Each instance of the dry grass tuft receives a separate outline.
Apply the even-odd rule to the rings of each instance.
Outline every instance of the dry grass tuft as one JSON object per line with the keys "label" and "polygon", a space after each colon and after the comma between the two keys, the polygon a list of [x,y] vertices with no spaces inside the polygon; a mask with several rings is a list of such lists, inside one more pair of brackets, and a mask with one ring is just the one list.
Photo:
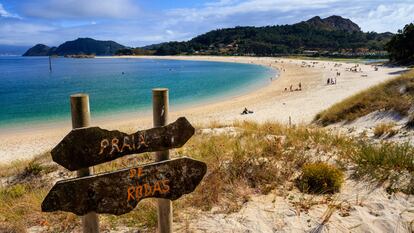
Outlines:
{"label": "dry grass tuft", "polygon": [[375,138],[376,137],[380,137],[384,135],[388,136],[386,137],[391,137],[395,135],[398,131],[393,128],[397,125],[395,123],[391,122],[388,123],[381,123],[375,126],[374,131],[373,130]]}
{"label": "dry grass tuft", "polygon": [[406,124],[406,127],[409,129],[414,129],[414,113],[411,113]]}

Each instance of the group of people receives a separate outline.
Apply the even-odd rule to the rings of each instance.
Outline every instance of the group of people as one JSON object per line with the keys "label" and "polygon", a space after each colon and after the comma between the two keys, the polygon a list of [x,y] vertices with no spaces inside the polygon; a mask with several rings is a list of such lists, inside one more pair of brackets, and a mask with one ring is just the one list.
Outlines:
{"label": "group of people", "polygon": [[327,85],[333,85],[337,83],[337,79],[335,78],[328,78],[327,81]]}
{"label": "group of people", "polygon": [[356,64],[356,65],[350,68],[346,68],[346,70],[353,72],[362,72],[362,68],[358,66],[360,65],[358,64]]}
{"label": "group of people", "polygon": [[[289,90],[290,92],[295,91],[301,91],[302,89],[301,81],[300,83],[299,81],[298,88],[294,89],[293,90],[293,85],[290,85]],[[285,91],[288,91],[288,88],[285,88]]]}

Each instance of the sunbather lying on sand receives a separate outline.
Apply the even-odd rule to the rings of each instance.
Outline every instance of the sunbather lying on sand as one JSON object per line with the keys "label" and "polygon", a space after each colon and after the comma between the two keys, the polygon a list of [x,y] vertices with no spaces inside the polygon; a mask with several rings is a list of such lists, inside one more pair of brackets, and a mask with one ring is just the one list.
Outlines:
{"label": "sunbather lying on sand", "polygon": [[254,112],[250,110],[249,110],[245,107],[241,114],[242,115],[248,114],[252,114]]}

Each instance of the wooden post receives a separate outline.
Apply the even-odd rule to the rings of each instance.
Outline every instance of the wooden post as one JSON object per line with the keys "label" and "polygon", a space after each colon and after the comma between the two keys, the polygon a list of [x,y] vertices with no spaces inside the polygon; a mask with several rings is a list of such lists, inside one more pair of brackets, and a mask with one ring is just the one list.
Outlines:
{"label": "wooden post", "polygon": [[[71,107],[72,123],[72,129],[86,127],[90,126],[90,117],[89,96],[86,94],[76,94],[70,96]],[[93,212],[90,212],[83,216],[82,217],[82,227],[84,233],[99,233],[99,222],[97,214]],[[78,177],[82,177],[91,175],[91,171],[90,168],[84,168],[77,171]]]}
{"label": "wooden post", "polygon": [[[169,101],[168,98],[168,89],[164,88],[158,88],[152,90],[153,98],[153,123],[154,127],[158,127],[166,125],[168,120]],[[158,199],[158,233],[172,233],[172,202],[167,199]],[[156,161],[160,161],[169,160],[169,150],[164,150],[166,151],[161,151],[155,152],[156,157]]]}
{"label": "wooden post", "polygon": [[52,67],[51,60],[51,56],[49,56],[49,71],[52,72]]}

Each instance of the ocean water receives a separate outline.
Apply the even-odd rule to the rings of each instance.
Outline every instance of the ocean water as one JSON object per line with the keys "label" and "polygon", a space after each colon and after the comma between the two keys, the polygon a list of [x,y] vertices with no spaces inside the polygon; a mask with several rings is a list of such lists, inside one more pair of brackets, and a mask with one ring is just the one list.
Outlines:
{"label": "ocean water", "polygon": [[10,127],[70,119],[70,112],[69,95],[77,93],[85,93],[89,94],[92,117],[96,117],[120,113],[130,112],[149,111],[151,107],[152,89],[159,87],[169,88],[170,107],[183,106],[189,104],[199,104],[207,101],[217,101],[241,94],[266,85],[270,82],[270,77],[275,76],[275,71],[270,68],[256,65],[219,62],[164,60],[122,58],[118,59],[86,59],[52,58],[52,72],[49,72],[49,63],[47,57],[0,57],[0,127]]}

